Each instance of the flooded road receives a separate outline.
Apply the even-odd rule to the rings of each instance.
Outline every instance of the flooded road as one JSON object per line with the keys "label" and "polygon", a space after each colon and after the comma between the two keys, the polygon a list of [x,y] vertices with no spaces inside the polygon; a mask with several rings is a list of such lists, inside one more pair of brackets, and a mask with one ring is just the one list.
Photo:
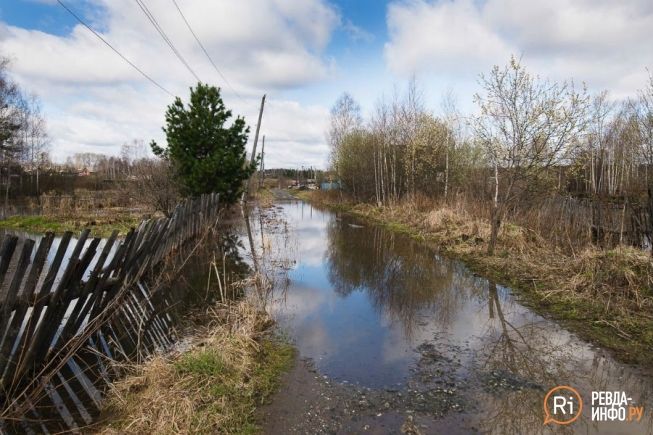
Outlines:
{"label": "flooded road", "polygon": [[[250,237],[242,236],[243,246],[254,245],[257,265],[276,280],[268,305],[281,329],[298,348],[299,362],[286,379],[286,384],[262,415],[266,432],[325,433],[369,432],[374,433],[537,433],[545,432],[584,433],[653,433],[653,381],[650,372],[616,362],[611,356],[520,304],[512,291],[471,273],[462,263],[440,256],[436,250],[404,236],[347,216],[318,210],[300,201],[281,201],[275,207],[251,212]],[[544,397],[551,388],[562,385],[573,386],[583,398],[585,408],[578,420],[568,426],[544,425]],[[630,404],[645,407],[640,422],[592,422],[592,391],[623,391],[631,400]]]}

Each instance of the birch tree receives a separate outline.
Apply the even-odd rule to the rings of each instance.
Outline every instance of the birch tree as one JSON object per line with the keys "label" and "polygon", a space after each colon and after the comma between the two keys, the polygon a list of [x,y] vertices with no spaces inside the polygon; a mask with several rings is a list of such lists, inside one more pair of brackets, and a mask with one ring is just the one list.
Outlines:
{"label": "birch tree", "polygon": [[641,139],[641,153],[646,166],[647,172],[650,167],[653,166],[653,74],[649,74],[647,86],[639,92],[639,101],[637,114],[639,134]]}
{"label": "birch tree", "polygon": [[8,60],[0,57],[0,158],[2,158],[2,164],[6,166],[12,161],[19,156],[22,143],[20,135],[20,131],[23,123],[25,110],[25,102],[19,88],[10,78],[7,73]]}
{"label": "birch tree", "polygon": [[345,92],[339,98],[334,105],[331,110],[330,126],[328,134],[328,138],[331,149],[331,159],[337,172],[338,155],[340,151],[340,147],[344,142],[346,136],[362,128],[362,122],[361,109],[359,104],[355,101],[351,95]]}
{"label": "birch tree", "polygon": [[522,182],[532,182],[563,158],[568,145],[575,140],[585,127],[588,99],[585,89],[577,91],[572,82],[551,82],[529,74],[516,57],[512,57],[506,67],[495,66],[488,75],[479,76],[482,93],[474,95],[481,114],[475,118],[474,126],[477,137],[493,168],[494,190],[491,215],[491,235],[488,247],[488,254],[493,255],[501,223],[507,208],[515,204],[523,190]]}
{"label": "birch tree", "polygon": [[33,95],[26,96],[23,91],[11,78],[8,73],[9,61],[0,55],[0,170],[3,176],[4,186],[5,208],[8,204],[12,178],[20,171],[19,164],[30,170],[30,176],[36,175],[36,194],[39,190],[38,184],[40,163],[47,158],[48,150],[48,139],[45,121],[42,115],[39,101],[37,97]]}
{"label": "birch tree", "polygon": [[[641,140],[641,150],[644,162],[646,178],[646,187],[648,199],[647,207],[649,216],[648,225],[649,241],[653,236],[653,190],[649,176],[649,170],[653,165],[653,74],[649,74],[649,80],[646,87],[639,93],[639,102],[637,114],[639,135]],[[653,256],[653,249],[650,254]]]}
{"label": "birch tree", "polygon": [[35,188],[35,194],[40,195],[39,177],[44,161],[49,160],[49,138],[47,132],[46,122],[42,115],[40,103],[38,99],[35,95],[31,95],[26,101],[23,119],[21,123],[22,147],[22,157],[23,165],[29,170],[31,183]]}
{"label": "birch tree", "polygon": [[450,174],[450,157],[453,152],[460,135],[460,125],[461,115],[458,109],[457,104],[456,96],[450,87],[443,95],[441,105],[444,120],[450,132],[447,136],[445,146],[445,160],[444,183],[444,198],[447,199],[449,190]]}

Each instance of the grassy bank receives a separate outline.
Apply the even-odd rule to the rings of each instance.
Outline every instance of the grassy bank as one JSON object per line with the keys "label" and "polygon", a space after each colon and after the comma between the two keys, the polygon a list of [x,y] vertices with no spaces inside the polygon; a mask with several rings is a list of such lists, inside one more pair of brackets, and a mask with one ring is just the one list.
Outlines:
{"label": "grassy bank", "polygon": [[486,254],[490,231],[487,221],[475,218],[461,207],[449,206],[418,207],[409,202],[385,207],[342,201],[338,196],[318,192],[302,191],[295,195],[318,205],[349,213],[370,220],[434,245],[448,255],[461,259],[474,271],[516,290],[523,302],[541,313],[555,318],[583,337],[612,350],[624,361],[653,365],[653,264],[648,254],[637,249],[625,247],[607,250],[590,246],[570,254],[556,249],[532,231],[507,223],[502,226],[495,255],[490,257]]}
{"label": "grassy bank", "polygon": [[60,216],[45,216],[41,215],[31,216],[13,216],[0,221],[0,228],[10,229],[36,233],[43,233],[49,231],[59,234],[69,231],[78,232],[85,228],[89,228],[92,234],[101,237],[108,237],[114,230],[118,230],[122,235],[126,234],[131,228],[136,226],[140,223],[141,219],[133,216],[119,214],[105,217],[83,216],[73,218]]}
{"label": "grassy bank", "polygon": [[269,334],[271,323],[268,315],[255,309],[247,300],[232,305],[211,307],[198,317],[201,321],[193,326],[194,332],[189,349],[175,354],[157,357],[145,363],[128,368],[130,375],[115,384],[108,398],[99,433],[160,433],[165,434],[188,433],[257,433],[258,429],[253,413],[277,388],[281,374],[290,367],[294,357],[294,348]]}
{"label": "grassy bank", "polygon": [[254,197],[256,201],[260,207],[265,208],[272,206],[274,202],[274,195],[271,190],[267,187],[263,187],[256,190]]}

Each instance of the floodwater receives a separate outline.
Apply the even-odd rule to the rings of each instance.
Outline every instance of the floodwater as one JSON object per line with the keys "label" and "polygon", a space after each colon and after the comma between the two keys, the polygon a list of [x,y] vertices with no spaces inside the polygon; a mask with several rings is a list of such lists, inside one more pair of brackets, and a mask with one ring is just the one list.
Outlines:
{"label": "floodwater", "polygon": [[[475,275],[461,263],[439,255],[436,249],[352,217],[320,210],[300,201],[284,201],[271,208],[252,212],[249,237],[243,232],[243,246],[253,245],[256,265],[274,278],[274,288],[268,298],[269,307],[280,327],[296,345],[301,359],[310,361],[318,376],[351,391],[365,391],[364,402],[384,402],[385,412],[358,410],[358,415],[374,413],[363,430],[374,429],[374,418],[390,413],[410,416],[411,421],[422,422],[421,433],[441,433],[443,420],[447,428],[465,432],[496,433],[536,433],[554,431],[569,433],[653,433],[653,380],[650,371],[616,362],[609,354],[522,305],[512,291]],[[640,422],[592,422],[592,391],[623,391],[631,400],[628,405],[645,407]],[[565,384],[579,391],[585,406],[578,420],[569,425],[544,424],[544,399],[548,390]],[[331,420],[351,418],[349,411]],[[297,410],[296,420],[308,419]],[[284,418],[292,425],[292,412]]]}

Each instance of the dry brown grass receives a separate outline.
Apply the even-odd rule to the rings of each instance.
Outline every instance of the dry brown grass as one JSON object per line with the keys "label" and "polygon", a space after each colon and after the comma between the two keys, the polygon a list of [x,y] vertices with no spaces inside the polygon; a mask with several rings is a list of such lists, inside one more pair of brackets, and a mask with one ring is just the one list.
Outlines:
{"label": "dry brown grass", "polygon": [[[632,310],[646,310],[653,311],[653,295],[651,291],[653,283],[653,265],[650,256],[638,249],[627,247],[620,247],[612,250],[606,250],[595,248],[588,248],[583,251],[571,261],[566,263],[568,268],[567,274],[571,275],[572,279],[568,281],[565,287],[575,294],[579,294],[593,298],[598,297],[603,300],[617,302],[615,309],[624,308]],[[617,301],[628,301],[628,307],[624,307]]]}
{"label": "dry brown grass", "polygon": [[263,208],[267,208],[271,207],[274,203],[274,196],[271,190],[266,187],[261,188],[257,188],[256,192],[255,192],[254,196],[259,206]]}
{"label": "dry brown grass", "polygon": [[215,305],[196,317],[202,319],[202,325],[194,325],[195,330],[187,349],[156,357],[143,364],[128,367],[129,375],[114,384],[108,395],[107,405],[103,413],[102,426],[95,430],[103,434],[126,433],[142,434],[147,433],[175,434],[180,433],[249,433],[257,430],[252,412],[274,390],[279,376],[292,359],[292,348],[269,339],[266,332],[272,322],[267,314],[257,310],[247,300],[231,305]]}
{"label": "dry brown grass", "polygon": [[430,210],[425,217],[425,221],[431,230],[435,232],[441,233],[443,237],[453,240],[471,238],[487,239],[490,235],[490,226],[488,222],[479,220],[474,218],[464,211],[459,211],[446,206]]}

